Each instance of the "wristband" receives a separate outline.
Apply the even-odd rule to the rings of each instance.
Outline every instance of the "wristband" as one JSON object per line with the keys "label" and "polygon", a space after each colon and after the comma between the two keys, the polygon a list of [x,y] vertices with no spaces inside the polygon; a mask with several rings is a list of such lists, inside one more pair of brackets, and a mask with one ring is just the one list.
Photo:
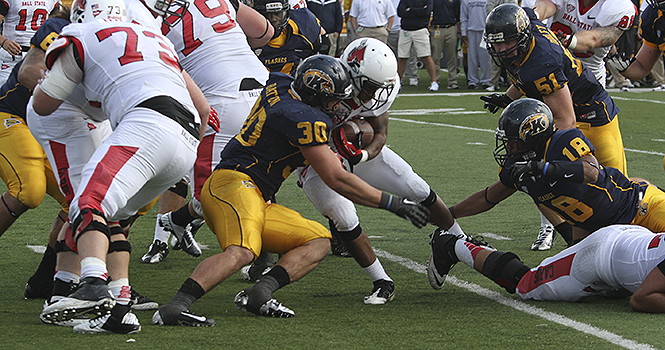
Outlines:
{"label": "wristband", "polygon": [[452,217],[455,219],[457,218],[455,214],[454,207],[455,206],[452,206],[448,208],[449,211]]}
{"label": "wristband", "polygon": [[493,206],[495,206],[497,203],[492,202],[488,200],[487,194],[488,190],[489,187],[486,187],[484,191],[484,199],[486,202],[487,203]]}
{"label": "wristband", "polygon": [[369,155],[368,151],[364,150],[361,150],[361,158],[357,164],[367,161],[369,159]]}
{"label": "wristband", "polygon": [[577,43],[577,39],[575,35],[571,35],[568,46],[566,47],[570,50],[574,50],[576,47]]}
{"label": "wristband", "polygon": [[387,192],[382,192],[381,198],[380,201],[378,208],[383,209],[391,210],[391,207],[393,203],[393,201],[395,197],[391,194],[385,193]]}

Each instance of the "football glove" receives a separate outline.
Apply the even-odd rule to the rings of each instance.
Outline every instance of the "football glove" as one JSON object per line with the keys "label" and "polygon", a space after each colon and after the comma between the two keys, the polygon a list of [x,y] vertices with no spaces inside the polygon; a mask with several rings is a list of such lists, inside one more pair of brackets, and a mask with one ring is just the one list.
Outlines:
{"label": "football glove", "polygon": [[412,223],[415,227],[420,228],[426,226],[430,218],[430,212],[428,208],[421,204],[408,201],[406,198],[397,197],[387,193],[383,193],[379,207],[390,211]]}
{"label": "football glove", "polygon": [[484,106],[490,113],[494,114],[501,108],[506,108],[514,100],[506,94],[501,94],[495,93],[488,96],[480,96],[480,99],[485,102]]}
{"label": "football glove", "polygon": [[517,187],[521,186],[524,180],[525,180],[530,176],[534,178],[540,175],[542,175],[545,167],[545,162],[530,160],[532,161],[523,161],[517,162],[511,166],[510,171],[510,176],[513,181]]}
{"label": "football glove", "polygon": [[615,69],[620,73],[626,71],[631,64],[635,61],[635,57],[629,58],[629,59],[624,56],[617,53],[613,53],[606,56],[605,62]]}
{"label": "football glove", "polygon": [[208,125],[212,127],[215,131],[215,132],[219,132],[220,128],[220,122],[216,111],[211,105],[210,110],[210,112],[208,118]]}
{"label": "football glove", "polygon": [[574,35],[574,33],[572,34],[567,34],[561,30],[560,29],[555,32],[556,37],[560,41],[562,45],[570,50],[572,50],[576,47],[577,43],[577,39]]}
{"label": "football glove", "polygon": [[[347,159],[350,165],[355,165],[361,162],[363,158],[363,154],[362,150],[357,148],[353,143],[347,140],[345,132],[343,127],[339,127],[332,132],[333,142],[337,151],[343,158]],[[360,140],[362,137],[362,132],[358,136]]]}

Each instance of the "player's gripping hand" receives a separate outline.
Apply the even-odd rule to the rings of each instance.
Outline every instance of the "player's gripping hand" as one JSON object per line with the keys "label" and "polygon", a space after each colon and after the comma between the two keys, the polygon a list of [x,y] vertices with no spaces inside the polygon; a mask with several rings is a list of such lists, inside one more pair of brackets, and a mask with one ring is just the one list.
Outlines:
{"label": "player's gripping hand", "polygon": [[605,61],[609,65],[614,68],[620,73],[626,71],[631,64],[635,61],[635,57],[630,58],[626,58],[626,57],[617,53],[611,53],[606,56]]}
{"label": "player's gripping hand", "polygon": [[[353,143],[347,140],[344,128],[340,127],[332,131],[332,136],[335,147],[337,151],[343,158],[347,159],[350,165],[355,165],[368,158],[364,155],[368,152],[357,148]],[[360,140],[363,136],[359,135]]]}
{"label": "player's gripping hand", "polygon": [[215,132],[219,132],[220,128],[220,122],[216,111],[211,105],[210,110],[210,112],[208,118],[208,125],[212,127],[215,131]]}
{"label": "player's gripping hand", "polygon": [[542,174],[544,170],[545,166],[545,162],[530,160],[532,161],[521,161],[516,163],[510,167],[510,176],[514,183],[519,187],[522,185],[523,181],[530,177],[536,177]]}
{"label": "player's gripping hand", "polygon": [[426,226],[430,218],[430,212],[428,208],[421,204],[408,201],[406,198],[397,197],[384,192],[382,196],[379,208],[386,209],[407,220],[419,229]]}
{"label": "player's gripping hand", "polygon": [[494,93],[487,96],[480,96],[480,99],[485,102],[484,106],[489,112],[494,114],[500,109],[506,108],[514,100],[506,94],[502,94]]}

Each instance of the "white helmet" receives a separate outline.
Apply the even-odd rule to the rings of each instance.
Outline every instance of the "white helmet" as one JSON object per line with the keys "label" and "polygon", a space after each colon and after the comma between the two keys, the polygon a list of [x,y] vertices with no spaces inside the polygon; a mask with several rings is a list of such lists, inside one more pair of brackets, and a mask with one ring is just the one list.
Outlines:
{"label": "white helmet", "polygon": [[127,11],[123,0],[74,0],[71,6],[70,21],[73,23],[81,23],[88,22],[94,19],[128,22]]}
{"label": "white helmet", "polygon": [[340,58],[343,64],[348,68],[351,73],[353,84],[359,97],[363,91],[372,98],[367,101],[361,101],[367,110],[375,110],[381,108],[389,101],[389,97],[395,87],[397,72],[397,61],[393,52],[387,45],[379,40],[372,38],[361,38],[353,41],[346,47]]}
{"label": "white helmet", "polygon": [[163,23],[170,27],[174,26],[183,16],[189,4],[189,2],[185,0],[142,0],[147,7],[159,15],[163,17]]}

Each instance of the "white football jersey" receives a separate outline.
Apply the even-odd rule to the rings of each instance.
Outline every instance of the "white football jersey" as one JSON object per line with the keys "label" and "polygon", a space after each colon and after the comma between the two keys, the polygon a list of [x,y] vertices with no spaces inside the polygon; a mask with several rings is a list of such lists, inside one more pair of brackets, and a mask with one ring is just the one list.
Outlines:
{"label": "white football jersey", "polygon": [[173,44],[183,67],[189,74],[202,91],[209,102],[215,104],[215,96],[228,97],[237,97],[242,78],[252,77],[264,86],[269,76],[268,71],[248,45],[246,37],[241,27],[236,21],[236,11],[229,0],[211,0],[206,2],[198,1],[192,2],[179,22],[171,28],[164,27],[163,31]]}
{"label": "white football jersey", "polygon": [[114,128],[126,113],[145,100],[157,96],[169,96],[180,102],[184,106],[196,117],[195,122],[201,123],[188,91],[173,47],[170,41],[158,32],[137,24],[112,22],[93,21],[81,24],[71,24],[64,28],[59,38],[51,44],[46,54],[48,61],[52,60],[51,55],[72,43],[76,48],[83,64],[83,85],[86,97],[90,101],[98,101]]}
{"label": "white football jersey", "polygon": [[160,16],[155,17],[145,5],[139,0],[124,0],[125,6],[127,10],[129,21],[143,25],[159,32],[161,29],[162,17]]}
{"label": "white football jersey", "polygon": [[[550,0],[556,5],[557,9],[556,13],[549,20],[549,26],[552,31],[556,32],[560,30],[567,34],[577,33],[575,32],[590,30],[594,28],[610,26],[615,26],[624,31],[629,29],[632,25],[636,15],[636,8],[630,0],[599,0],[589,8],[581,8],[581,1],[577,0]],[[573,52],[577,57],[592,70],[598,81],[604,84],[605,80],[605,67],[603,59],[609,51],[611,47],[600,47],[591,51],[583,52]]]}
{"label": "white football jersey", "polygon": [[2,35],[9,40],[15,41],[24,47],[29,48],[30,44],[30,40],[37,30],[48,17],[52,10],[61,2],[58,0],[3,0],[0,8],[8,8],[7,13],[5,15],[2,30]]}
{"label": "white football jersey", "polygon": [[289,0],[290,5],[291,9],[296,9],[307,8],[307,5],[306,0]]}
{"label": "white football jersey", "polygon": [[[399,75],[396,74],[395,79],[395,84],[393,89],[388,97],[388,101],[384,105],[377,109],[371,110],[367,108],[373,103],[371,102],[363,103],[357,98],[350,99],[345,101],[351,109],[351,111],[347,117],[342,120],[333,119],[334,127],[335,128],[354,117],[376,117],[381,115],[389,110],[396,98],[399,92],[399,88],[401,83],[400,80]],[[377,96],[381,93],[379,89],[374,96],[381,99],[386,98],[383,96]]]}

